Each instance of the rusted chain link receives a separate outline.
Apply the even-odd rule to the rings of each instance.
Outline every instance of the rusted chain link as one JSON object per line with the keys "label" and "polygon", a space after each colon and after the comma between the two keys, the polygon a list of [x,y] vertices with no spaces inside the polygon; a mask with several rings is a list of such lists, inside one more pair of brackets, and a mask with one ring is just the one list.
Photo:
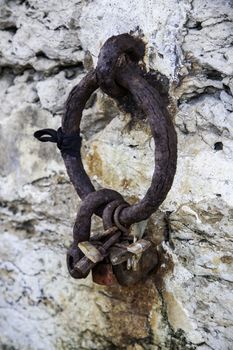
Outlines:
{"label": "rusted chain link", "polygon": [[[91,218],[95,211],[99,209],[99,214],[101,215],[102,208],[110,202],[117,200],[124,201],[122,196],[118,192],[108,189],[103,189],[98,191],[90,193],[84,200],[81,205],[78,212],[74,226],[73,231],[73,242],[67,254],[67,265],[70,273],[72,277],[77,278],[83,278],[87,276],[91,269],[94,265],[89,261],[85,261],[84,255],[78,247],[79,243],[88,241],[90,240]],[[110,242],[110,246],[116,242],[121,234],[119,231],[114,233],[114,239]],[[78,262],[84,258],[81,265],[76,266]],[[108,249],[109,247],[108,245],[103,249]],[[107,243],[106,237],[104,243]]]}
{"label": "rusted chain link", "polygon": [[[89,72],[78,85],[73,88],[67,100],[64,115],[62,121],[62,129],[57,136],[50,131],[52,142],[57,142],[62,154],[68,174],[78,194],[83,201],[76,219],[73,234],[73,243],[67,255],[67,263],[70,274],[75,278],[84,278],[93,267],[93,280],[107,285],[111,279],[111,261],[110,252],[114,245],[119,248],[118,253],[119,259],[125,259],[129,254],[127,247],[131,239],[128,234],[128,230],[131,224],[147,219],[159,206],[164,200],[171,187],[176,170],[177,152],[177,144],[176,133],[167,111],[165,103],[156,89],[150,85],[144,77],[144,73],[137,64],[143,57],[145,52],[145,46],[142,41],[127,34],[112,37],[106,41],[100,52],[96,69]],[[83,166],[81,156],[80,124],[84,107],[91,95],[99,87],[111,97],[116,97],[130,93],[136,103],[144,113],[149,122],[155,145],[155,165],[151,185],[144,197],[139,203],[130,206],[117,191],[104,189],[96,192],[94,187]],[[141,256],[138,271],[128,271],[125,260],[114,268],[114,273],[119,283],[126,285],[136,283],[146,275],[157,263],[157,254],[152,246]],[[117,226],[114,232],[103,236],[95,245],[88,243],[91,239],[90,234],[91,217],[94,213],[103,217],[104,228],[108,229]],[[35,136],[42,141],[47,141],[48,129],[36,132]],[[120,242],[125,242],[121,253],[119,246]],[[94,262],[89,259],[101,259],[103,261]]]}

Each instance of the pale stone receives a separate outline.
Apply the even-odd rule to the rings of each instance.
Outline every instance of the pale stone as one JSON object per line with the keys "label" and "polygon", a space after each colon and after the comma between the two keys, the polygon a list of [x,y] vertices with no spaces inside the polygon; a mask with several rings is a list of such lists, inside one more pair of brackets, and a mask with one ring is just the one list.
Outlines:
{"label": "pale stone", "polygon": [[[232,346],[233,323],[232,310],[233,254],[232,241],[233,201],[232,183],[233,165],[233,105],[232,32],[233,10],[230,0],[157,1],[129,0],[58,1],[52,0],[6,1],[0,0],[0,64],[1,68],[0,91],[0,181],[1,259],[0,280],[1,288],[0,309],[0,349],[38,350],[42,349],[59,350],[67,349],[190,350],[229,350]],[[101,45],[111,36],[126,32],[141,36],[147,45],[145,61],[147,68],[165,75],[169,80],[170,108],[178,136],[178,160],[176,176],[171,190],[161,207],[147,222],[146,231],[159,246],[161,264],[156,274],[146,282],[132,288],[96,286],[89,275],[86,280],[74,280],[68,276],[65,259],[66,252],[72,238],[72,227],[80,200],[69,182],[60,154],[54,144],[41,144],[32,137],[35,130],[42,128],[58,128],[68,93],[96,63]],[[143,197],[150,184],[154,165],[154,144],[148,124],[143,120],[133,120],[131,116],[120,112],[114,102],[101,92],[97,92],[90,100],[84,112],[81,128],[83,139],[82,155],[86,169],[98,188],[102,186],[117,190],[132,204]],[[101,220],[93,218],[92,232],[103,230]],[[146,229],[143,222],[140,229]]]}
{"label": "pale stone", "polygon": [[[175,77],[177,69],[181,63],[182,55],[180,44],[182,40],[182,34],[183,26],[186,20],[186,12],[191,6],[186,2],[178,2],[174,0],[167,1],[166,4],[160,1],[152,2],[141,0],[140,1],[132,0],[125,2],[118,0],[113,1],[107,0],[98,0],[93,3],[88,3],[84,6],[80,20],[81,28],[92,27],[93,34],[91,37],[85,29],[81,29],[81,38],[84,48],[91,52],[94,63],[97,60],[99,48],[109,36],[131,31],[141,33],[145,35],[145,40],[147,43],[148,55],[151,59],[147,63],[151,69],[158,69],[161,73]],[[90,43],[92,48],[90,49]]]}

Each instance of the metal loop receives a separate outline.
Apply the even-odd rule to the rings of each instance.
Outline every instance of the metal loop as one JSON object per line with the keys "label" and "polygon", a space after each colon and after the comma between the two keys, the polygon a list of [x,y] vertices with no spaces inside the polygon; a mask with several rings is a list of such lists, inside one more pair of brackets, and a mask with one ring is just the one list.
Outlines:
{"label": "metal loop", "polygon": [[129,207],[129,204],[127,203],[122,203],[124,204],[120,204],[116,209],[113,216],[115,225],[119,228],[122,232],[127,233],[129,232],[128,228],[122,225],[119,218],[120,213],[124,208]]}
{"label": "metal loop", "polygon": [[[125,202],[123,198],[121,199],[112,201],[106,206],[103,212],[103,217],[102,215],[104,229],[107,230],[114,226],[114,213],[117,208],[121,205],[125,205],[128,206],[130,205],[126,202]],[[120,229],[119,226],[115,225],[119,228]],[[122,230],[120,231],[124,232],[124,230]]]}
{"label": "metal loop", "polygon": [[[145,196],[139,203],[123,209],[119,216],[120,223],[125,226],[147,219],[159,206],[164,200],[171,187],[174,177],[176,169],[177,153],[177,143],[176,134],[171,120],[166,109],[166,104],[160,96],[159,92],[153,87],[129,63],[124,66],[114,68],[114,76],[118,84],[131,93],[136,102],[144,112],[148,119],[155,144],[155,167],[151,185]],[[106,54],[100,53],[99,60],[97,66],[97,71],[91,71],[71,92],[67,101],[65,114],[62,123],[62,129],[67,134],[79,129],[83,109],[87,100],[98,86],[96,74],[98,75],[98,67],[108,66],[109,60],[106,56]],[[80,151],[79,156],[75,158],[63,153],[63,157],[68,173],[73,184],[80,197],[84,199],[88,193],[93,192],[95,189],[84,169],[81,158]],[[129,35],[122,34],[114,38],[114,47],[117,53],[122,55],[122,50]],[[110,39],[104,44],[103,52],[107,52],[107,44],[108,42],[111,48],[110,53],[113,49],[112,42]],[[130,46],[133,40],[136,48],[140,40],[130,37]],[[114,57],[113,61],[117,62],[116,55],[112,53]]]}
{"label": "metal loop", "polygon": [[[67,253],[67,266],[70,273],[72,277],[77,278],[82,278],[86,277],[88,273],[83,273],[74,268],[75,266],[80,260],[83,256],[83,254],[78,247],[78,243],[86,241],[89,241],[90,237],[91,221],[92,216],[96,211],[101,216],[103,212],[104,208],[108,203],[113,201],[117,199],[123,201],[122,196],[117,192],[113,190],[107,189],[103,189],[89,194],[82,203],[77,214],[76,219],[73,230],[73,242],[70,248]],[[116,234],[119,236],[119,233]]]}
{"label": "metal loop", "polygon": [[116,69],[119,64],[118,60],[125,53],[129,59],[134,62],[137,62],[143,59],[145,52],[145,44],[139,39],[132,36],[128,34],[123,34],[118,36],[113,36],[107,40],[101,49],[98,59],[96,70],[98,83],[102,90],[110,96],[115,97],[121,96],[126,94],[127,92],[122,86],[117,84],[115,80]]}
{"label": "metal loop", "polygon": [[[93,93],[98,87],[95,70],[92,70],[81,80],[79,84],[72,89],[70,93],[66,102],[65,111],[62,121],[62,129],[65,134],[68,135],[79,131],[82,115],[83,110],[85,107],[86,103]],[[90,179],[85,170],[82,162],[80,149],[81,147],[81,143],[79,148],[77,148],[76,156],[74,157],[68,154],[62,154],[63,159],[67,170],[67,172],[74,187],[79,196],[82,200],[91,192],[96,191]]]}
{"label": "metal loop", "polygon": [[[88,73],[77,86],[73,88],[67,100],[65,111],[62,121],[62,132],[67,141],[66,148],[70,148],[69,144],[72,140],[73,135],[79,134],[82,113],[86,103],[92,94],[99,86],[110,96],[118,96],[129,92],[139,108],[143,111],[149,122],[153,139],[155,144],[154,171],[151,184],[144,197],[139,203],[129,206],[118,192],[111,190],[104,189],[96,192],[94,187],[83,166],[80,149],[81,143],[74,144],[77,148],[75,153],[61,151],[69,177],[81,199],[83,200],[75,222],[73,234],[74,241],[67,255],[67,264],[70,274],[75,278],[87,277],[91,266],[77,246],[79,242],[89,240],[90,236],[91,217],[93,213],[104,217],[106,227],[113,219],[122,232],[133,223],[147,219],[156,210],[166,197],[171,187],[176,172],[177,152],[177,140],[175,130],[166,108],[166,103],[155,88],[150,85],[144,78],[143,72],[136,66],[136,62],[143,58],[145,51],[145,46],[142,41],[127,34],[122,34],[108,39],[100,52],[96,69]],[[141,271],[133,277],[129,275],[129,283],[138,280],[143,273],[151,270],[153,256],[151,252],[151,257],[146,259],[141,265]],[[112,244],[116,243],[121,235],[121,231],[116,231],[108,240],[104,241],[104,249],[108,249]],[[123,276],[129,274],[123,270],[124,266],[116,268],[117,280],[124,284]],[[51,142],[61,143],[57,135],[49,133],[50,138],[39,135],[42,141],[58,140]],[[107,204],[114,201],[114,204]]]}

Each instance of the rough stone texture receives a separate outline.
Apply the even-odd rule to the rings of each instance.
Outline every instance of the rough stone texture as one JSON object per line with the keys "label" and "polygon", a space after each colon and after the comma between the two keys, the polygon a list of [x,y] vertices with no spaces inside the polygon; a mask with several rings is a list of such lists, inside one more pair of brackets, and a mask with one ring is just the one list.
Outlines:
{"label": "rough stone texture", "polygon": [[[49,1],[41,0],[0,0],[0,62],[1,68],[0,91],[0,180],[1,258],[0,339],[1,349],[39,350],[84,349],[125,349],[129,350],[166,349],[230,350],[232,346],[233,322],[232,272],[233,170],[233,63],[232,59],[233,13],[231,0],[195,0],[191,1],[99,0],[88,1],[76,0]],[[71,238],[72,225],[79,201],[69,182],[59,153],[52,144],[40,144],[31,137],[38,128],[59,126],[65,100],[69,91],[96,62],[100,47],[109,36],[124,32],[132,32],[143,37],[147,45],[146,65],[152,71],[158,71],[169,79],[170,109],[178,133],[179,147],[178,167],[173,188],[158,212],[149,220],[147,229],[158,244],[161,254],[161,266],[146,283],[133,288],[101,287],[93,284],[90,278],[77,282],[68,276],[65,264],[65,253]],[[145,122],[120,113],[112,100],[98,92],[89,102],[84,114],[82,128],[84,139],[83,155],[87,169],[97,185],[117,189],[130,201],[134,202],[143,196],[149,184],[153,169],[153,150],[149,128]],[[93,230],[101,229],[101,221],[94,219]]]}

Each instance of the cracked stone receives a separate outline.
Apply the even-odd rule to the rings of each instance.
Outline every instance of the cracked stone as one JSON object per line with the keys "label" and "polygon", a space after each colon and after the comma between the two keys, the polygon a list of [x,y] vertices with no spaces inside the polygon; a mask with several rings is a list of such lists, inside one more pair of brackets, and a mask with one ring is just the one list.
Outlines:
{"label": "cracked stone", "polygon": [[[233,105],[232,34],[233,12],[231,0],[153,1],[94,0],[90,1],[65,0],[60,2],[53,0],[3,1],[0,6],[0,112],[0,194],[1,246],[0,283],[1,287],[0,344],[1,349],[42,350],[86,349],[169,350],[229,350],[232,343],[232,238],[233,203],[232,188],[233,126],[232,119]],[[108,37],[130,31],[135,35],[140,35],[147,44],[145,64],[152,72],[157,71],[169,79],[170,110],[178,135],[178,165],[173,187],[158,211],[148,220],[147,231],[158,245],[162,263],[157,272],[145,283],[134,288],[104,287],[93,284],[90,276],[85,280],[76,281],[69,278],[64,257],[72,236],[72,227],[80,201],[70,184],[60,155],[54,144],[40,144],[32,137],[35,130],[48,127],[58,129],[64,108],[64,103],[69,92],[96,63],[100,47]],[[86,169],[96,185],[115,189],[133,204],[143,197],[150,183],[154,165],[154,147],[149,127],[145,120],[134,120],[130,115],[121,113],[114,102],[99,90],[87,103],[81,126],[83,141],[82,154]],[[101,221],[93,216],[92,232],[97,232],[102,229]]]}

